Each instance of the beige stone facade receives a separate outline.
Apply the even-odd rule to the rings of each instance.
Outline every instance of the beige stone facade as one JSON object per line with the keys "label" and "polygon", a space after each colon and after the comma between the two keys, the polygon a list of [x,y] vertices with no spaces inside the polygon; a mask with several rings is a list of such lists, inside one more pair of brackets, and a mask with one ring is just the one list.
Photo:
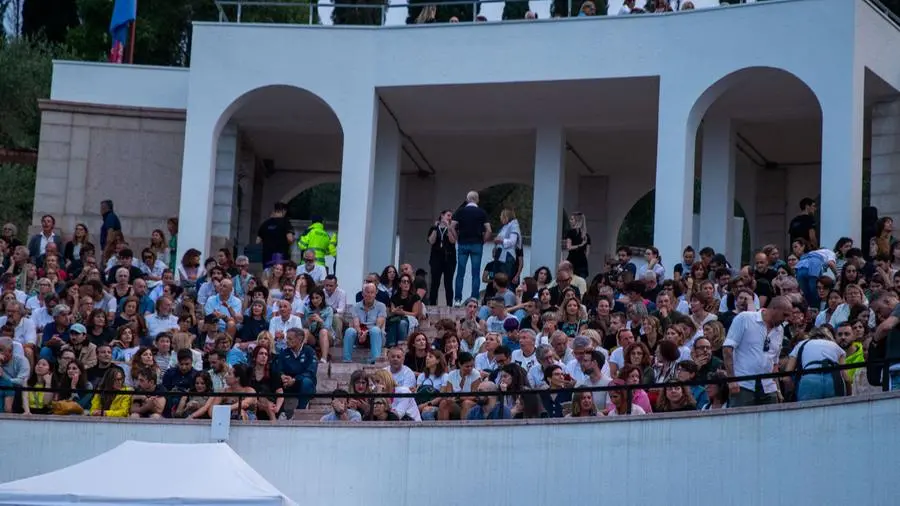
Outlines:
{"label": "beige stone facade", "polygon": [[145,247],[154,228],[166,229],[166,218],[176,216],[179,210],[185,119],[185,112],[181,110],[102,106],[47,100],[40,102],[42,118],[31,234],[38,230],[41,215],[52,214],[66,239],[73,230],[75,224],[81,222],[87,225],[94,243],[99,246],[100,202],[105,199],[112,199],[123,226],[123,232],[133,249]]}

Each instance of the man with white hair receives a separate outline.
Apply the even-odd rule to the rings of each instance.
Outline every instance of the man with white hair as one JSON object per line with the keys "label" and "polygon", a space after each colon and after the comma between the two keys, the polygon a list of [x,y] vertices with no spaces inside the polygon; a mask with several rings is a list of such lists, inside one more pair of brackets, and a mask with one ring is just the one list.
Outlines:
{"label": "man with white hair", "polygon": [[14,326],[14,340],[23,345],[37,345],[37,337],[35,325],[25,314],[25,305],[17,301],[8,303],[6,310],[6,315],[0,318],[0,328],[8,323]]}
{"label": "man with white hair", "polygon": [[303,265],[298,269],[298,273],[307,274],[314,280],[316,284],[321,284],[324,280],[328,273],[327,272],[325,266],[317,263],[316,250],[310,248],[303,252]]}
{"label": "man with white hair", "polygon": [[476,191],[469,191],[466,197],[466,204],[454,213],[449,231],[450,238],[457,244],[457,268],[455,284],[454,306],[461,307],[463,296],[462,292],[467,260],[471,266],[471,297],[477,299],[480,291],[480,272],[484,243],[489,240],[491,233],[491,228],[486,212],[478,206],[479,196]]}
{"label": "man with white hair", "polygon": [[655,301],[662,288],[659,284],[656,274],[652,271],[647,271],[642,275],[642,279],[644,286],[644,297],[651,301]]}
{"label": "man with white hair", "polygon": [[0,384],[5,380],[14,385],[21,386],[25,384],[30,374],[30,363],[23,353],[14,353],[14,343],[12,339],[8,337],[0,337]]}
{"label": "man with white hair", "polygon": [[362,344],[368,340],[371,352],[369,363],[374,364],[381,354],[384,337],[384,328],[387,315],[386,306],[381,302],[376,300],[377,288],[374,283],[365,283],[362,289],[362,300],[354,305],[350,309],[352,320],[349,328],[345,330],[343,346],[343,362],[352,362],[352,350],[357,341]]}

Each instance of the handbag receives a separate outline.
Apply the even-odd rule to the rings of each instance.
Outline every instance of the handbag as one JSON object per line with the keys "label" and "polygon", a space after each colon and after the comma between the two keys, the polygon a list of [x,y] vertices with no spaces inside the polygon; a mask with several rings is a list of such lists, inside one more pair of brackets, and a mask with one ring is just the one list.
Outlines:
{"label": "handbag", "polygon": [[70,400],[53,401],[51,405],[51,410],[54,415],[81,415],[84,413],[84,409],[77,402]]}

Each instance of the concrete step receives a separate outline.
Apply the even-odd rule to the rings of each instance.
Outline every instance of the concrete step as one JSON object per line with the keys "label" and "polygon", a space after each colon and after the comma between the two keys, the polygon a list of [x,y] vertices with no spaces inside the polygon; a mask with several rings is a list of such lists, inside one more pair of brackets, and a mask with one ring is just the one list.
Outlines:
{"label": "concrete step", "polygon": [[307,409],[295,410],[293,420],[298,421],[318,421],[323,416],[330,411],[330,407],[328,405],[320,406],[311,404]]}

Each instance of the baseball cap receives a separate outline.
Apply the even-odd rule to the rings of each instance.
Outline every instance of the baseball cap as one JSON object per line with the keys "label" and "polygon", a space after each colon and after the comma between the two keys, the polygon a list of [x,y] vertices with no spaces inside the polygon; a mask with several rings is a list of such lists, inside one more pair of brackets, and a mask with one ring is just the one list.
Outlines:
{"label": "baseball cap", "polygon": [[72,324],[69,328],[69,332],[71,333],[86,334],[87,332],[85,326],[79,323],[74,323],[76,324]]}

